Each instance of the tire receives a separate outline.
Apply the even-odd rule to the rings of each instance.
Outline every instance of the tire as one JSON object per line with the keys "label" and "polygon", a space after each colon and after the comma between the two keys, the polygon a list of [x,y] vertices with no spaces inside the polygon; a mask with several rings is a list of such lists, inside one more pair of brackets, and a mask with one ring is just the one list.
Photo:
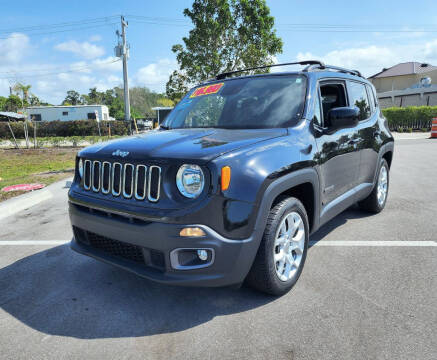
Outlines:
{"label": "tire", "polygon": [[[379,213],[384,209],[387,199],[389,187],[389,167],[387,161],[383,158],[380,162],[378,170],[377,179],[373,189],[370,195],[366,198],[358,203],[359,207],[364,210],[370,212],[375,213]],[[384,176],[383,169],[385,169],[385,194],[382,200],[381,197],[381,186],[384,187],[382,183],[383,183]]]}
{"label": "tire", "polygon": [[[297,281],[302,271],[305,261],[308,248],[309,236],[309,230],[308,217],[304,206],[298,199],[291,197],[283,199],[270,210],[262,240],[253,264],[246,279],[248,285],[262,292],[273,295],[278,296],[285,294],[292,288]],[[292,239],[284,241],[283,239]]]}

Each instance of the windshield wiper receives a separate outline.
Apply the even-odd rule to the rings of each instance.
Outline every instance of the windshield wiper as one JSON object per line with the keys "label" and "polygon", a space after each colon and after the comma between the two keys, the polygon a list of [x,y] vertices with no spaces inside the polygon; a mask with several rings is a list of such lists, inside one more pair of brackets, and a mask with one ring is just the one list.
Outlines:
{"label": "windshield wiper", "polygon": [[169,127],[162,125],[161,124],[159,128],[165,130],[169,130]]}

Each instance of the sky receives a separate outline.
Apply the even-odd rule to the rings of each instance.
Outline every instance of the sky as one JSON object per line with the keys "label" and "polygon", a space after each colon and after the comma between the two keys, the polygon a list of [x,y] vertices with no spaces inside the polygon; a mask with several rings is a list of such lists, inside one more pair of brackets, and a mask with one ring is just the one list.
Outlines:
{"label": "sky", "polygon": [[[183,16],[183,9],[191,6],[192,2],[187,0],[133,1],[96,0],[65,2],[20,0],[16,2],[0,0],[0,6],[3,10],[0,28],[0,96],[9,96],[9,85],[18,81],[32,86],[30,91],[44,101],[54,104],[62,103],[68,89],[73,89],[86,94],[92,86],[102,91],[122,84],[122,65],[114,55],[114,47],[118,41],[114,31],[121,28],[119,15],[123,14],[128,22],[127,37],[130,45],[129,76],[130,86],[145,86],[154,91],[163,92],[170,73],[178,67],[171,46],[182,42],[182,37],[187,36],[191,26],[190,20]],[[433,0],[408,0],[324,1],[266,0],[274,19],[277,33],[283,40],[283,53],[276,56],[278,62],[286,62],[308,59],[319,59],[333,65],[357,69],[368,76],[401,62],[416,61],[437,65],[437,2]]]}

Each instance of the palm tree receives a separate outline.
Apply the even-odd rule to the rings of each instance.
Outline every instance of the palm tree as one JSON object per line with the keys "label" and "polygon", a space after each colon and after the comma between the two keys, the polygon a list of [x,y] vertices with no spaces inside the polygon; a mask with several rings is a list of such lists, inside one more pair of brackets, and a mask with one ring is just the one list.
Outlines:
{"label": "palm tree", "polygon": [[17,82],[13,88],[13,90],[17,92],[17,96],[20,92],[22,94],[22,98],[23,108],[25,100],[27,103],[28,99],[29,90],[31,87],[31,85],[25,85],[21,83]]}

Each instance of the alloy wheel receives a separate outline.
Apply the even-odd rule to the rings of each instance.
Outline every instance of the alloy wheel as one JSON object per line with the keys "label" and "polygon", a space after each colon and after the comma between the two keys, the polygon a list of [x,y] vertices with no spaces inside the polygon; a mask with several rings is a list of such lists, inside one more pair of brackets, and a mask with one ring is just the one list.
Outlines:
{"label": "alloy wheel", "polygon": [[299,213],[295,212],[291,212],[284,217],[276,233],[273,254],[277,277],[282,281],[286,281],[292,278],[299,268],[303,255],[305,244],[305,228],[303,220]]}

